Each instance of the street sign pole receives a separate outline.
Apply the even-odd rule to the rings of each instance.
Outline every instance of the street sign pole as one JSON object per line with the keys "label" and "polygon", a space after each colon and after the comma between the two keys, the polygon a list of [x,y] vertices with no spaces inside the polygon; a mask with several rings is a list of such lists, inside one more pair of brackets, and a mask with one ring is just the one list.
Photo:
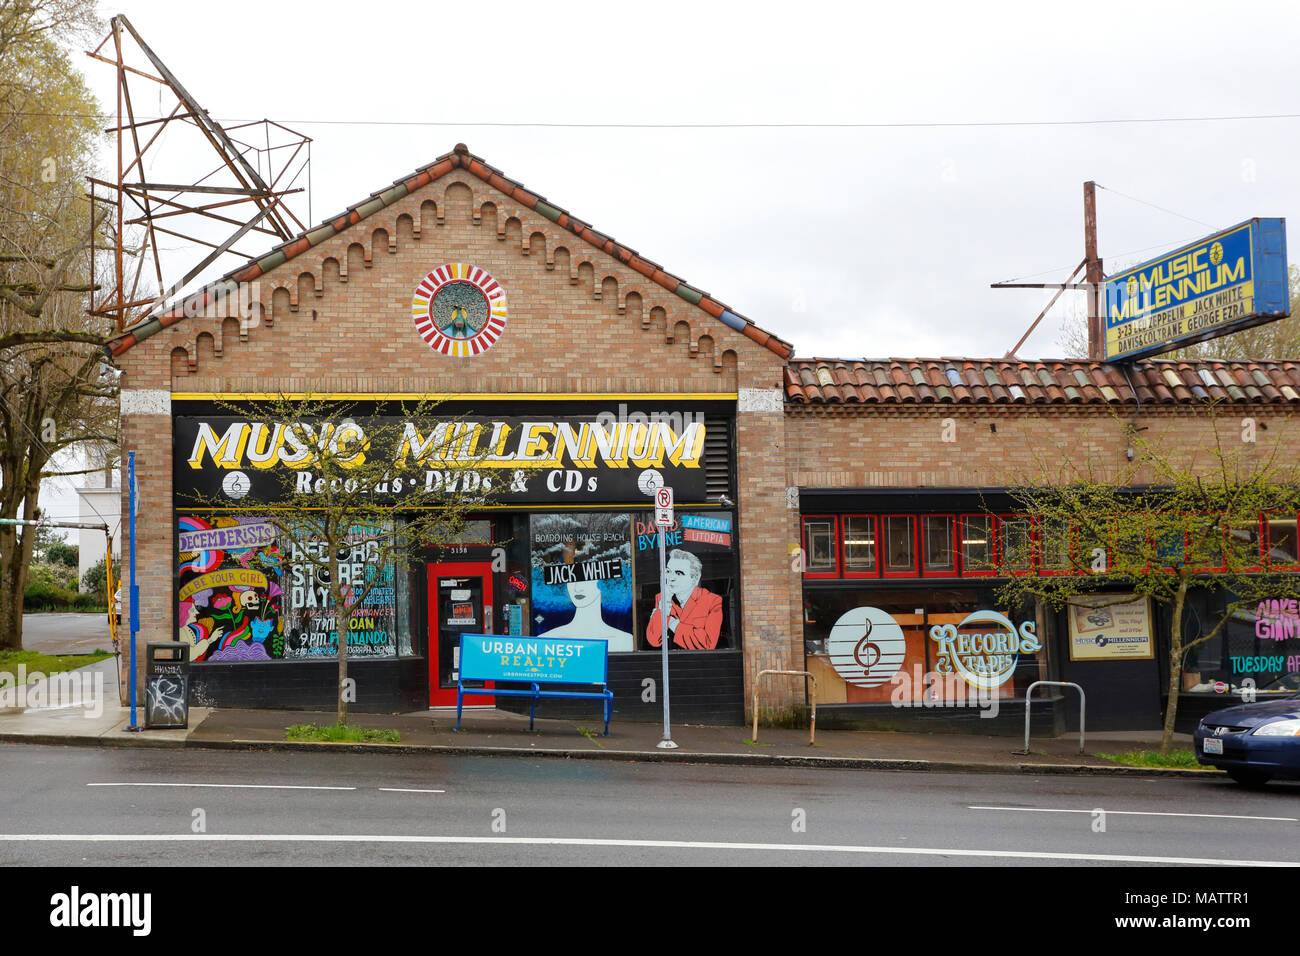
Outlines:
{"label": "street sign pole", "polygon": [[127,732],[136,732],[140,730],[136,716],[137,695],[136,654],[137,633],[139,624],[139,589],[137,583],[136,550],[136,525],[137,491],[135,478],[134,451],[128,453],[129,529],[129,552],[130,574],[129,600],[130,604],[129,626],[130,632],[130,722]]}
{"label": "street sign pole", "polygon": [[660,749],[677,749],[677,744],[671,739],[668,652],[668,620],[670,604],[666,578],[666,534],[673,522],[673,492],[671,488],[661,487],[655,493],[656,504],[655,520],[659,530],[660,608],[664,730],[662,740],[656,745]]}

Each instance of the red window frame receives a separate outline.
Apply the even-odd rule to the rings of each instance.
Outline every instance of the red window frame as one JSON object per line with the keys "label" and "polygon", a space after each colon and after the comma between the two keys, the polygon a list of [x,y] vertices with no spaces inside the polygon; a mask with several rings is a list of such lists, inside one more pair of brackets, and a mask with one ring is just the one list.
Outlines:
{"label": "red window frame", "polygon": [[[840,539],[840,524],[838,515],[803,515],[801,519],[801,540],[803,564],[803,576],[807,578],[822,579],[839,577],[842,567]],[[829,521],[831,526],[832,557],[835,565],[833,570],[810,570],[810,559],[811,551],[808,546],[808,524],[810,520]]]}
{"label": "red window frame", "polygon": [[1068,532],[1069,544],[1066,567],[1048,567],[1046,563],[1046,537],[1039,519],[1034,518],[1031,530],[1031,548],[1034,558],[1034,566],[1042,576],[1066,576],[1078,573],[1077,529],[1075,523],[1071,521]]}
{"label": "red window frame", "polygon": [[[1297,517],[1294,512],[1266,512],[1261,515],[1262,529],[1262,541],[1264,557],[1264,566],[1271,571],[1291,571],[1300,570],[1300,561],[1290,564],[1276,565],[1272,564],[1272,529],[1270,518],[1284,519],[1289,516],[1293,518]],[[1300,557],[1300,521],[1297,521],[1296,544],[1296,550]]]}
{"label": "red window frame", "polygon": [[[1119,515],[1108,518],[1107,527],[1107,573],[1115,573],[1115,564],[1113,557],[1118,550],[1116,546],[1116,528],[1127,519],[1130,515]],[[1147,566],[1140,569],[1139,573],[1149,573],[1151,569],[1150,564],[1149,556]],[[1147,549],[1151,551],[1151,543],[1149,539],[1145,541]]]}
{"label": "red window frame", "polygon": [[[1256,549],[1257,563],[1243,569],[1242,573],[1256,573],[1264,571],[1266,533],[1263,515],[1259,515],[1256,520],[1257,549]],[[1233,528],[1230,526],[1225,528],[1225,535],[1230,535]]]}
{"label": "red window frame", "polygon": [[[856,579],[880,577],[882,567],[881,524],[876,514],[842,514],[839,538],[842,559],[841,566],[843,577]],[[875,545],[875,567],[871,570],[852,570],[848,563],[848,546],[846,541],[848,534],[848,522],[849,518],[858,519],[865,519],[870,522]]]}
{"label": "red window frame", "polygon": [[[924,513],[917,515],[918,563],[922,577],[941,577],[950,578],[960,576],[960,535],[957,515],[950,513]],[[952,569],[927,570],[927,554],[928,538],[925,527],[926,520],[934,518],[947,518],[951,522],[949,534],[949,544],[952,561]]]}
{"label": "red window frame", "polygon": [[[1191,569],[1193,573],[1206,573],[1223,572],[1227,570],[1227,528],[1222,526],[1220,530],[1223,536],[1221,551],[1221,563],[1199,567],[1191,567],[1191,556],[1193,544],[1191,529],[1185,534],[1184,547],[1184,561]],[[1195,517],[1199,517],[1204,513],[1195,513]]]}
{"label": "red window frame", "polygon": [[1010,513],[998,514],[998,543],[997,548],[1000,560],[1003,555],[1002,538],[1002,531],[1008,521],[1017,522],[1028,522],[1029,528],[1030,565],[1028,569],[1007,569],[1011,576],[1026,576],[1035,574],[1038,566],[1037,541],[1035,524],[1031,516],[1024,514]]}
{"label": "red window frame", "polygon": [[[918,513],[894,513],[881,515],[879,523],[878,550],[882,556],[880,564],[882,578],[915,578],[920,576],[921,554],[917,537],[920,525]],[[912,568],[907,571],[889,569],[887,523],[889,518],[903,518],[911,521],[912,553]],[[885,548],[879,547],[882,541]]]}
{"label": "red window frame", "polygon": [[[998,516],[991,513],[966,513],[958,516],[957,539],[960,575],[971,577],[992,577],[998,574],[998,547],[999,537]],[[992,566],[982,569],[971,569],[966,566],[966,554],[964,548],[964,523],[967,518],[987,518],[989,522],[989,559]]]}

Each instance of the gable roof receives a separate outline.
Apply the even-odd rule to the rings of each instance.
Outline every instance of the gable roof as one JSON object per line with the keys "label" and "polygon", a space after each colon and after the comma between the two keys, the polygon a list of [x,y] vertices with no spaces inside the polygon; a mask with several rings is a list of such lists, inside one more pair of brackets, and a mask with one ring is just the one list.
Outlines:
{"label": "gable roof", "polygon": [[1211,402],[1282,404],[1300,404],[1300,361],[1188,361],[1164,359],[1142,360],[1127,366],[1072,359],[1036,361],[957,358],[921,359],[813,359],[792,359],[785,369],[785,396],[791,404],[834,406],[897,404],[1022,405],[1172,405]]}
{"label": "gable roof", "polygon": [[[252,281],[456,169],[464,169],[508,197],[570,232],[737,331],[785,359],[792,357],[794,347],[761,329],[750,320],[631,249],[592,229],[589,225],[508,177],[470,152],[464,144],[457,144],[453,151],[442,156],[311,229],[235,269],[186,298],[192,315],[227,291],[231,284]],[[176,303],[169,311],[137,325],[109,343],[107,349],[112,356],[118,356],[145,339],[186,317],[183,303]]]}

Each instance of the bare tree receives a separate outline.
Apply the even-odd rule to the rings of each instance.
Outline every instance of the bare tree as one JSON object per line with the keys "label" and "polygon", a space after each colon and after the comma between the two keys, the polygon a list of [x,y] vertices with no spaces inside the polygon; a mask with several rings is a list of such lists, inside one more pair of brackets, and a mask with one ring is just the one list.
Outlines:
{"label": "bare tree", "polygon": [[[1007,578],[998,595],[1006,607],[1035,599],[1058,611],[1088,595],[1124,594],[1114,602],[1123,604],[1133,593],[1169,610],[1171,621],[1168,663],[1169,682],[1161,751],[1169,753],[1176,721],[1183,665],[1189,651],[1219,637],[1235,614],[1264,600],[1300,598],[1300,582],[1292,571],[1270,567],[1271,557],[1261,549],[1260,517],[1273,511],[1294,514],[1300,506],[1300,467],[1282,458],[1279,438],[1266,456],[1255,445],[1225,434],[1230,428],[1211,417],[1215,440],[1207,468],[1196,468],[1130,429],[1134,457],[1122,474],[1100,477],[1090,465],[1041,461],[1037,472],[1010,491],[1021,522],[1012,536],[1005,533],[999,572]],[[1183,634],[1188,594],[1201,589],[1229,594],[1224,613],[1210,630],[1189,640]]]}
{"label": "bare tree", "polygon": [[[40,483],[56,452],[85,441],[116,443],[116,378],[106,364],[103,348],[111,329],[86,314],[89,268],[96,233],[84,187],[105,119],[59,41],[89,34],[98,27],[93,3],[83,0],[11,0],[0,4],[0,518],[39,518]],[[34,536],[11,526],[0,526],[0,648],[22,648],[22,599]]]}

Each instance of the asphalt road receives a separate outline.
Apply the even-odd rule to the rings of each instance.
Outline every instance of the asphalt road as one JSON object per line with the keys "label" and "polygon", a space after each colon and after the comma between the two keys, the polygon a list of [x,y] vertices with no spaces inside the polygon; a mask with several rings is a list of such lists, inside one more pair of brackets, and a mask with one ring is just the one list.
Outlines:
{"label": "asphalt road", "polygon": [[1254,793],[1220,780],[805,770],[438,756],[139,750],[0,745],[0,865],[526,865],[1005,866],[1208,865],[1258,862],[1300,864],[1300,785],[1282,784]]}
{"label": "asphalt road", "polygon": [[90,654],[99,649],[111,652],[112,647],[109,624],[106,613],[72,613],[53,612],[49,613],[31,613],[23,615],[23,648],[27,650],[56,655],[71,654]]}

